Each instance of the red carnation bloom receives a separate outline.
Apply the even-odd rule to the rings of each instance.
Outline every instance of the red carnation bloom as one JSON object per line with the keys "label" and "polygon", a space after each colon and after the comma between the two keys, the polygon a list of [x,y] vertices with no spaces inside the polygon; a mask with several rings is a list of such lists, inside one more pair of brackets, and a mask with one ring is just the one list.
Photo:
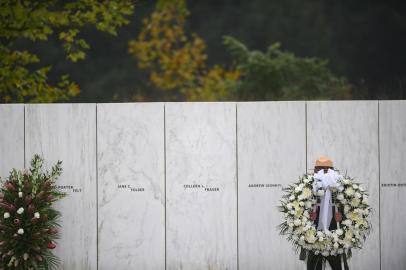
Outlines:
{"label": "red carnation bloom", "polygon": [[54,243],[50,242],[47,244],[47,248],[50,249],[54,249],[56,246]]}

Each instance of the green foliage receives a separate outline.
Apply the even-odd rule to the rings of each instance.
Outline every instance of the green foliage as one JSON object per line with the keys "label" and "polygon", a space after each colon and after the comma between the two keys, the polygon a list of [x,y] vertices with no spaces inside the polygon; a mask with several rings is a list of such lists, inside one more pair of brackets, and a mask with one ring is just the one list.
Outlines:
{"label": "green foliage", "polygon": [[99,1],[95,0],[63,1],[23,1],[5,0],[0,2],[0,60],[0,102],[44,102],[65,101],[79,93],[78,85],[70,81],[68,76],[64,75],[52,86],[48,81],[47,75],[51,68],[50,66],[36,68],[40,61],[38,56],[26,50],[18,48],[16,44],[19,40],[25,39],[33,42],[46,41],[53,35],[60,41],[69,61],[76,62],[85,58],[85,50],[90,47],[86,40],[80,36],[80,30],[87,25],[94,25],[98,30],[113,35],[117,35],[117,28],[129,23],[128,16],[133,13],[134,6],[131,0]]}
{"label": "green foliage", "polygon": [[[128,48],[129,53],[137,59],[139,68],[149,71],[149,82],[160,91],[162,96],[169,100],[181,100],[198,101],[225,100],[230,99],[230,89],[239,78],[239,72],[233,69],[228,70],[219,65],[208,66],[207,60],[208,56],[205,52],[207,46],[203,39],[195,33],[189,34],[186,30],[186,19],[189,13],[184,0],[162,0],[158,2],[153,13],[147,18],[143,20],[143,28],[136,40],[130,40]],[[143,96],[133,96],[137,100],[143,100]]]}
{"label": "green foliage", "polygon": [[[332,99],[351,99],[351,85],[344,79],[337,77],[329,70],[327,61],[315,58],[300,58],[289,52],[282,51],[278,43],[271,45],[266,52],[248,50],[245,45],[230,37],[226,37],[224,42],[231,53],[237,65],[237,69],[226,70],[217,64],[208,67],[205,41],[195,33],[188,34],[185,26],[188,13],[184,0],[176,0],[168,1],[162,0],[157,3],[155,10],[150,17],[143,20],[144,26],[137,39],[129,42],[129,53],[137,59],[139,68],[148,71],[150,84],[161,91],[163,97],[170,100],[250,100]],[[143,100],[143,96],[138,100]]]}
{"label": "green foliage", "polygon": [[291,100],[314,99],[351,99],[351,85],[344,79],[336,76],[328,69],[328,61],[315,58],[304,58],[298,57],[291,53],[282,51],[279,43],[272,44],[265,52],[255,51],[251,51],[242,43],[231,37],[224,37],[224,43],[227,47],[237,62],[237,66],[242,75],[242,77],[236,89],[236,94],[239,100]]}
{"label": "green foliage", "polygon": [[0,190],[0,251],[2,255],[0,258],[0,269],[57,269],[60,260],[49,251],[55,247],[55,240],[59,239],[58,227],[60,227],[59,220],[61,214],[52,207],[52,203],[59,199],[63,198],[66,194],[62,192],[55,186],[55,182],[62,172],[61,161],[58,161],[52,168],[50,172],[42,170],[43,160],[40,156],[36,155],[32,158],[30,170],[20,171],[13,169],[6,181],[2,181],[2,186]]}

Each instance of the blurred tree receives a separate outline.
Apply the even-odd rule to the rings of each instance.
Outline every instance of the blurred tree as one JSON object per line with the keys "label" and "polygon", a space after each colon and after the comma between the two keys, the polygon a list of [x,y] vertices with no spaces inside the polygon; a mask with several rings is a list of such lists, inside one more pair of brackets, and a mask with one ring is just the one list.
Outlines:
{"label": "blurred tree", "polygon": [[[240,75],[239,72],[233,69],[227,70],[219,65],[215,65],[211,67],[207,66],[206,44],[197,34],[193,33],[188,35],[185,30],[185,23],[188,12],[184,0],[161,0],[157,2],[155,11],[147,18],[143,20],[143,29],[136,40],[130,41],[128,51],[132,55],[138,60],[138,65],[140,69],[148,70],[150,82],[161,91],[164,100],[229,100],[235,98],[232,89],[235,89],[235,84],[238,80]],[[133,100],[143,100],[146,98],[141,95],[136,95]]]}
{"label": "blurred tree", "polygon": [[87,25],[95,25],[98,31],[106,32],[113,35],[117,35],[117,28],[129,23],[127,17],[133,13],[134,5],[131,0],[99,1],[95,0],[61,1],[42,1],[2,0],[0,6],[0,100],[4,102],[46,102],[65,101],[79,93],[78,85],[70,81],[68,75],[63,75],[58,82],[52,85],[48,82],[47,73],[51,70],[50,66],[37,68],[40,58],[26,49],[18,48],[18,41],[26,39],[33,42],[44,41],[55,34],[62,44],[68,60],[75,62],[86,58],[85,50],[90,47],[86,40],[79,37],[80,29]]}
{"label": "blurred tree", "polygon": [[239,100],[291,100],[314,99],[351,99],[351,85],[343,78],[336,77],[327,67],[328,61],[315,58],[306,58],[296,57],[293,53],[281,51],[279,43],[275,43],[268,47],[265,53],[258,51],[249,51],[246,46],[235,39],[231,37],[225,37],[223,41],[237,62],[238,68],[241,71],[242,77],[236,88]]}

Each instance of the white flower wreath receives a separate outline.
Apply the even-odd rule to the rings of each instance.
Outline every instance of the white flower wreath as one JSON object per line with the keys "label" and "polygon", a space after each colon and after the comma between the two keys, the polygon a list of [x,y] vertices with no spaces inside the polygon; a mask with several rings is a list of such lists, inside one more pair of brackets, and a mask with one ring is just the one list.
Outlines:
{"label": "white flower wreath", "polygon": [[[292,242],[296,248],[302,248],[315,254],[325,256],[344,254],[351,258],[351,249],[356,248],[361,248],[366,238],[370,231],[371,227],[368,217],[372,210],[368,203],[368,193],[359,183],[355,183],[352,178],[347,176],[343,177],[330,168],[326,174],[323,170],[316,174],[305,174],[299,178],[299,181],[285,189],[286,193],[283,195],[279,209],[284,215],[283,223],[279,225],[281,234],[287,235],[288,240]],[[333,230],[328,230],[332,215],[327,214],[328,218],[322,218],[328,220],[328,224],[322,224],[321,218],[322,206],[325,200],[329,201],[328,208],[332,206],[342,214],[342,221],[337,223],[337,229]],[[318,197],[320,200],[320,213],[318,227],[314,222],[309,215],[314,211]]]}

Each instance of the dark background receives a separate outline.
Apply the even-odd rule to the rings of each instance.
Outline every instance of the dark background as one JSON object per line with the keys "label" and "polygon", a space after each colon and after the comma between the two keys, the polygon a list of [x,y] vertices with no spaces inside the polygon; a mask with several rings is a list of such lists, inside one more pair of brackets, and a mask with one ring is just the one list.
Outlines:
{"label": "dark background", "polygon": [[[188,29],[200,35],[208,44],[209,64],[219,63],[227,65],[233,62],[222,43],[222,36],[230,35],[245,43],[250,49],[265,50],[271,43],[280,42],[283,50],[291,51],[298,56],[317,57],[329,60],[329,66],[336,75],[346,77],[355,87],[353,99],[406,99],[406,5],[404,1],[322,0],[252,0],[248,1],[236,0],[195,0],[186,2],[191,13],[188,19]],[[42,65],[54,65],[50,80],[56,80],[61,74],[70,73],[72,80],[80,84],[81,92],[73,101],[78,102],[96,102],[129,101],[138,89],[150,89],[146,73],[138,69],[136,62],[127,52],[128,41],[137,37],[141,27],[141,19],[151,14],[156,1],[138,0],[130,24],[120,29],[118,37],[98,32],[92,28],[85,28],[82,34],[92,46],[83,62],[71,63],[66,60],[60,45],[54,40],[35,46],[43,60]]]}

